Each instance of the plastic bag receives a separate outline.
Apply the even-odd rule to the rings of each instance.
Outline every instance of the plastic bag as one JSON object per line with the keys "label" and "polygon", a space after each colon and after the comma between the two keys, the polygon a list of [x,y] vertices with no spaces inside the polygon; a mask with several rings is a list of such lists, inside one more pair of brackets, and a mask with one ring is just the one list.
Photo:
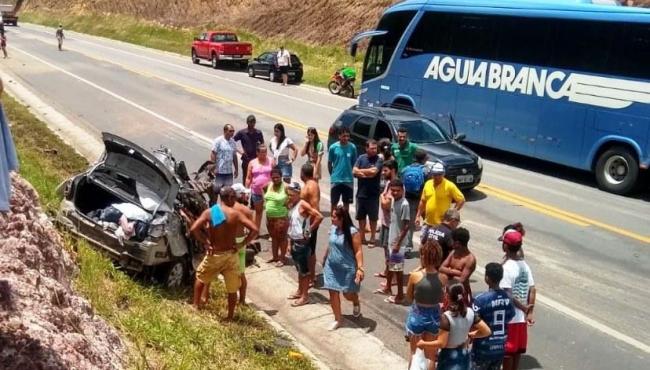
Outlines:
{"label": "plastic bag", "polygon": [[414,354],[411,360],[411,364],[409,368],[409,370],[427,370],[428,368],[427,359],[426,359],[424,351],[422,349],[418,348]]}

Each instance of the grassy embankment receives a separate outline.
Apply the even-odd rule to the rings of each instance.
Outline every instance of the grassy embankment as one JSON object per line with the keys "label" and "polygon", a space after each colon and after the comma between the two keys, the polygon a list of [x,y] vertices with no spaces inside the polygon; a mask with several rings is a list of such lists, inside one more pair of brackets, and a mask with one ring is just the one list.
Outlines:
{"label": "grassy embankment", "polygon": [[[73,251],[81,272],[74,279],[76,289],[91,302],[96,312],[118,329],[133,344],[129,349],[128,367],[136,369],[310,369],[314,366],[306,359],[289,359],[290,343],[285,340],[249,308],[238,308],[235,323],[221,323],[219,318],[224,316],[225,301],[221,284],[215,284],[214,300],[206,311],[199,313],[193,310],[185,301],[190,293],[186,291],[171,293],[158,288],[139,283],[123,273],[115,269],[110,261],[82,242],[75,243],[66,237],[68,247]],[[22,105],[5,95],[2,100],[12,127],[21,165],[20,172],[39,192],[44,209],[51,215],[56,209],[59,201],[55,189],[62,180],[86,168],[87,161],[64,143]],[[268,351],[274,354],[264,354]]]}
{"label": "grassy embankment", "polygon": [[[158,23],[140,20],[122,15],[107,15],[87,14],[75,15],[37,11],[21,12],[21,21],[54,27],[60,24],[66,29],[127,42],[166,51],[187,55],[189,60],[190,47],[193,39],[203,31],[210,29],[223,29],[217,25],[209,24],[202,28],[175,28],[162,25]],[[310,45],[290,40],[277,38],[264,39],[243,30],[232,30],[237,32],[241,40],[253,43],[254,56],[269,50],[277,50],[280,45],[284,45],[287,49],[299,56],[304,64],[304,83],[322,87],[326,87],[332,73],[346,63],[352,64],[353,60],[343,46],[326,46]],[[357,56],[354,65],[359,77],[362,64],[362,56]]]}

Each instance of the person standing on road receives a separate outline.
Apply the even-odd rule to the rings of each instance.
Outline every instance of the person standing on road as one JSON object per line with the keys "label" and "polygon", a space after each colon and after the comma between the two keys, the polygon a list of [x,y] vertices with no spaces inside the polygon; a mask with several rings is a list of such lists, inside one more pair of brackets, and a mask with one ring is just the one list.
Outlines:
{"label": "person standing on road", "polygon": [[[216,204],[203,212],[190,228],[188,235],[192,235],[198,242],[206,248],[206,254],[196,271],[196,277],[194,289],[193,304],[198,309],[202,308],[203,303],[204,291],[219,273],[224,276],[227,295],[228,309],[227,320],[232,320],[234,316],[234,311],[237,304],[237,293],[241,283],[238,260],[238,250],[235,241],[239,225],[242,225],[250,231],[244,241],[245,245],[257,236],[258,230],[253,221],[234,208],[236,195],[230,186],[226,186],[221,189],[222,204]],[[207,229],[207,236],[203,233]]]}
{"label": "person standing on road", "polygon": [[283,180],[287,184],[291,182],[292,174],[292,165],[296,158],[298,153],[298,150],[293,141],[285,135],[285,128],[281,123],[277,123],[274,127],[274,137],[271,139],[269,147],[273,158],[276,165],[281,169]]}
{"label": "person standing on road", "polygon": [[[397,178],[397,163],[393,160],[388,160],[383,162],[382,169],[382,179],[385,183],[383,190],[380,195],[380,213],[379,217],[381,221],[381,228],[379,236],[379,243],[384,252],[385,262],[385,267],[384,272],[376,273],[375,276],[381,278],[388,278],[389,258],[390,253],[389,246],[389,236],[391,216],[391,210],[393,198],[390,192],[390,183]],[[390,295],[392,295],[390,281],[386,281],[383,288],[375,290],[375,293]]]}
{"label": "person standing on road", "polygon": [[8,56],[6,49],[6,45],[7,41],[6,36],[4,31],[3,31],[1,32],[0,33],[0,50],[1,48],[3,53],[3,57],[5,60]]}
{"label": "person standing on road", "polygon": [[56,31],[56,37],[58,44],[58,50],[62,52],[62,48],[63,40],[65,38],[62,25],[59,25]]}
{"label": "person standing on road", "polygon": [[[420,246],[420,268],[410,273],[408,282],[406,296],[412,304],[406,320],[406,332],[409,337],[411,357],[415,353],[418,340],[431,341],[435,340],[439,330],[440,316],[440,307],[444,294],[444,288],[447,283],[446,275],[439,273],[438,268],[441,263],[442,251],[436,240],[429,240]],[[427,350],[425,354],[431,365],[435,364],[436,350]]]}
{"label": "person standing on road", "polygon": [[503,265],[503,278],[500,283],[500,288],[504,289],[512,300],[515,307],[515,316],[507,323],[507,339],[505,345],[505,354],[503,365],[503,370],[518,370],[521,355],[527,351],[527,326],[532,326],[535,322],[533,314],[536,298],[536,290],[531,269],[525,261],[518,254],[522,244],[522,235],[517,231],[503,234],[503,249],[506,254],[506,260]]}
{"label": "person standing on road", "polygon": [[[310,204],[312,208],[313,208],[320,212],[320,189],[318,181],[314,177],[314,168],[311,164],[307,163],[301,167],[301,179],[304,183],[304,186],[301,191],[300,198]],[[308,244],[310,248],[309,264],[310,280],[310,286],[313,286],[315,282],[316,253],[316,248],[318,233],[318,228],[319,224],[316,229],[312,230]]]}
{"label": "person standing on road", "polygon": [[403,127],[399,127],[397,131],[398,142],[392,144],[391,149],[393,155],[397,162],[398,166],[398,174],[402,175],[401,174],[404,168],[414,162],[415,158],[415,153],[417,149],[417,146],[408,140],[408,133],[407,129]]}
{"label": "person standing on road", "polygon": [[405,198],[409,204],[410,216],[409,232],[407,236],[406,253],[409,255],[413,248],[413,236],[416,227],[417,213],[423,187],[427,174],[425,173],[426,169],[425,165],[427,160],[427,153],[421,149],[417,149],[415,153],[415,162],[408,165],[402,170],[401,176],[405,189]]}
{"label": "person standing on road", "polygon": [[430,175],[433,177],[425,183],[420,204],[418,208],[418,223],[421,215],[425,219],[425,223],[430,226],[438,225],[442,220],[444,214],[451,206],[452,202],[455,203],[455,209],[460,211],[465,203],[465,197],[455,184],[444,177],[445,173],[445,169],[443,163],[437,162],[431,167]]}
{"label": "person standing on road", "polygon": [[402,181],[398,178],[390,182],[390,190],[393,201],[391,212],[390,226],[389,231],[389,246],[390,250],[388,271],[386,287],[388,291],[391,291],[392,281],[392,277],[395,276],[397,285],[397,294],[394,296],[390,296],[385,299],[386,303],[400,304],[404,301],[403,282],[404,261],[405,255],[406,237],[408,233],[410,213],[408,203],[404,196],[404,189]]}
{"label": "person standing on road", "polygon": [[267,222],[267,229],[271,238],[272,254],[272,258],[266,261],[269,263],[276,262],[276,267],[281,267],[285,264],[285,260],[287,251],[288,210],[287,205],[288,197],[285,188],[285,184],[282,180],[282,174],[280,168],[276,167],[271,172],[271,183],[264,196],[264,200]]}
{"label": "person standing on road", "polygon": [[[245,305],[246,303],[247,280],[245,275],[246,261],[246,245],[245,240],[247,235],[247,231],[243,224],[238,224],[236,238],[235,242],[238,249],[238,257],[240,277],[239,300],[239,305]],[[249,201],[250,189],[246,188],[243,184],[238,183],[233,185],[232,189],[236,192],[237,201],[233,208],[252,221],[254,220],[253,211],[248,207]]]}
{"label": "person standing on road", "polygon": [[246,187],[251,188],[251,202],[255,211],[255,222],[259,229],[261,225],[262,216],[264,211],[264,193],[266,188],[271,181],[271,172],[273,168],[273,163],[272,159],[268,157],[268,152],[266,146],[263,144],[258,144],[256,154],[256,158],[250,162],[247,168]]}
{"label": "person standing on road", "polygon": [[333,144],[329,149],[328,164],[328,169],[330,173],[331,191],[331,208],[332,212],[337,207],[340,200],[342,200],[346,213],[349,212],[349,204],[352,203],[354,190],[353,167],[357,158],[357,153],[356,146],[349,142],[350,138],[350,130],[346,127],[341,127],[338,132],[339,140]]}
{"label": "person standing on road", "polygon": [[277,54],[277,62],[279,71],[282,77],[282,82],[283,86],[286,86],[288,82],[288,69],[292,66],[291,61],[291,56],[288,50],[285,49],[284,46],[280,46],[280,49]]}
{"label": "person standing on road", "polygon": [[300,156],[308,156],[308,161],[314,168],[314,177],[316,180],[320,180],[322,175],[321,164],[324,153],[324,146],[318,135],[317,129],[313,127],[309,127],[307,131],[307,136],[306,141],[301,151]]}
{"label": "person standing on road", "polygon": [[461,222],[460,213],[457,209],[448,209],[443,218],[443,220],[438,226],[430,226],[427,224],[422,228],[420,243],[425,244],[427,240],[436,240],[441,247],[443,254],[443,262],[449,255],[453,248],[451,235],[453,230],[457,228]]}
{"label": "person standing on road", "polygon": [[241,155],[242,167],[242,183],[246,184],[248,173],[248,166],[251,161],[256,158],[258,145],[264,143],[263,135],[261,131],[255,128],[256,122],[256,117],[253,115],[249,115],[246,120],[247,128],[238,131],[233,138],[235,142],[240,141],[242,148]]}
{"label": "person standing on road", "polygon": [[465,294],[465,302],[468,306],[472,301],[472,296],[470,282],[470,278],[476,267],[476,259],[467,246],[470,239],[470,234],[468,230],[464,228],[458,228],[452,232],[452,241],[453,251],[445,260],[440,268],[440,272],[446,274],[450,280],[455,280],[463,285]]}
{"label": "person standing on road", "polygon": [[238,164],[236,152],[236,145],[233,139],[234,133],[235,131],[233,126],[229,124],[226,124],[223,129],[223,135],[218,137],[214,140],[210,156],[210,160],[215,163],[215,182],[213,187],[215,198],[213,201],[216,201],[216,195],[220,193],[221,186],[232,186],[234,178],[238,177]]}
{"label": "person standing on road", "polygon": [[477,339],[473,342],[472,349],[472,353],[473,370],[501,370],[502,365],[505,352],[505,344],[507,336],[506,324],[514,317],[515,313],[513,304],[507,293],[499,287],[500,282],[503,276],[503,267],[498,263],[491,262],[487,264],[485,268],[485,281],[489,288],[489,290],[478,295],[475,299],[473,305],[473,311],[487,323],[491,330],[492,334],[488,337],[481,339]]}
{"label": "person standing on road", "polygon": [[449,310],[442,315],[440,323],[440,333],[437,339],[432,342],[421,340],[418,342],[417,347],[425,350],[434,350],[437,348],[441,348],[438,358],[437,370],[470,370],[470,353],[468,349],[468,344],[470,340],[488,337],[491,333],[489,326],[470,308],[468,308],[463,297],[466,293],[461,284],[453,284],[449,289]]}
{"label": "person standing on road", "polygon": [[358,231],[354,226],[348,213],[343,206],[336,206],[331,215],[332,225],[330,229],[328,247],[323,262],[324,288],[329,291],[330,301],[334,316],[334,321],[327,330],[333,331],[340,327],[342,319],[340,292],[348,300],[353,303],[353,316],[358,318],[361,314],[361,310],[359,298],[360,285],[365,275],[361,237]]}
{"label": "person standing on road", "polygon": [[[353,174],[358,180],[358,185],[356,199],[356,218],[359,224],[359,230],[361,234],[362,244],[368,244],[369,248],[374,248],[376,234],[379,209],[379,196],[381,192],[380,185],[381,171],[383,163],[377,152],[377,142],[371,139],[366,142],[366,153],[359,156],[353,168]],[[366,219],[368,219],[370,226],[370,239],[366,240],[365,236],[366,228]]]}
{"label": "person standing on road", "polygon": [[298,291],[288,298],[294,300],[290,306],[297,307],[310,303],[308,295],[311,274],[309,261],[311,253],[310,241],[312,233],[316,231],[323,219],[322,214],[308,202],[300,198],[301,188],[300,183],[294,182],[287,186],[289,215],[289,225],[288,236],[291,241],[291,255],[298,272]]}

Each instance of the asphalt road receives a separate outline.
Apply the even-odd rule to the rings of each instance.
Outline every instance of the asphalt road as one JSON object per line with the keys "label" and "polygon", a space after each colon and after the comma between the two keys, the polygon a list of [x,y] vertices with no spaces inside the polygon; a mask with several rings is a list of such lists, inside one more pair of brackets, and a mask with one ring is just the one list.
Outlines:
{"label": "asphalt road", "polygon": [[[587,174],[512,155],[478,148],[479,153],[487,157],[482,185],[466,195],[469,201],[462,213],[463,223],[472,233],[470,245],[481,266],[501,258],[500,246],[496,240],[503,226],[514,221],[523,221],[527,231],[525,242],[526,258],[533,271],[538,291],[537,323],[529,331],[529,350],[522,367],[526,369],[646,369],[650,353],[650,325],[647,320],[650,304],[648,288],[650,281],[650,195],[647,184],[641,193],[631,198],[600,192]],[[149,149],[165,144],[192,169],[207,159],[210,141],[221,132],[224,123],[231,123],[241,129],[248,114],[257,114],[259,128],[270,139],[274,122],[285,122],[288,136],[302,145],[308,125],[316,127],[325,140],[328,128],[341,111],[356,102],[309,87],[273,84],[263,79],[251,79],[242,71],[214,70],[205,65],[193,65],[190,59],[121,43],[68,32],[63,52],[57,52],[53,30],[27,25],[17,28],[7,27],[10,59],[0,60],[0,67],[73,122],[96,134],[106,130],[123,136]],[[404,356],[406,347],[402,334],[407,307],[385,304],[382,297],[371,294],[380,282],[371,275],[383,268],[383,254],[378,248],[365,251],[367,276],[362,289],[364,320],[359,323],[394,351]],[[475,292],[484,290],[482,274],[478,270],[473,277]],[[327,218],[320,232],[319,246],[326,242],[326,229],[330,224]],[[322,191],[328,192],[329,178],[321,181]],[[408,260],[407,269],[416,266],[417,260]],[[286,266],[286,273],[295,274],[293,267]],[[325,198],[322,210],[330,209]]]}

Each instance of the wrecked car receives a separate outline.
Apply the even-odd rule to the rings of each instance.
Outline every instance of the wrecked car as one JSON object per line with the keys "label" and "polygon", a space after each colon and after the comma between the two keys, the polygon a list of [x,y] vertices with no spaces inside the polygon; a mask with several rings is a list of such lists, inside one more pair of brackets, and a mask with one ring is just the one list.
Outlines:
{"label": "wrecked car", "polygon": [[208,207],[208,198],[199,182],[191,181],[183,162],[176,162],[168,149],[164,148],[149,152],[121,137],[103,132],[102,137],[106,149],[101,158],[86,171],[65,181],[60,188],[63,198],[56,219],[57,223],[77,237],[87,240],[90,244],[109,255],[121,268],[154,277],[168,287],[179,287],[191,276],[203,250],[193,239],[185,236],[193,220]]}

